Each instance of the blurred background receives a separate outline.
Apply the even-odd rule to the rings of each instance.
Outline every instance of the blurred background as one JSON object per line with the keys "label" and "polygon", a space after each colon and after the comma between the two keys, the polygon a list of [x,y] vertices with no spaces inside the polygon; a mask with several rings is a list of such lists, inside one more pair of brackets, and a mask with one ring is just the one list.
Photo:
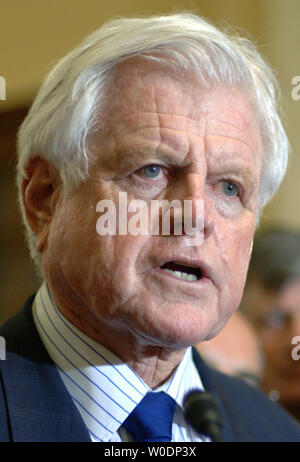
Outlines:
{"label": "blurred background", "polygon": [[300,74],[300,54],[299,50],[300,36],[299,20],[300,16],[300,0],[196,0],[192,1],[158,0],[113,0],[109,2],[102,0],[0,0],[0,76],[4,77],[6,84],[6,100],[0,95],[0,177],[1,191],[0,296],[0,322],[2,322],[22,306],[27,296],[34,292],[37,287],[33,269],[24,241],[20,215],[17,204],[14,179],[15,161],[15,140],[18,127],[22,121],[42,81],[55,62],[73,48],[88,34],[114,15],[129,16],[175,12],[179,10],[189,10],[207,18],[218,25],[228,24],[247,33],[253,39],[276,72],[281,86],[287,131],[293,150],[287,175],[278,194],[266,209],[259,228],[277,225],[290,229],[300,230],[300,184],[299,180],[300,168],[300,157],[297,152],[300,147],[300,101],[292,98],[292,79]]}

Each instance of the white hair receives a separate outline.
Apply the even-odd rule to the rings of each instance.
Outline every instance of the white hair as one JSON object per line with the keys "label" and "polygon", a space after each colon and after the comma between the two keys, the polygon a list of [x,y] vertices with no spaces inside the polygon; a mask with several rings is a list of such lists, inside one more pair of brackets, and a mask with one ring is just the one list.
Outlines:
{"label": "white hair", "polygon": [[17,179],[21,208],[27,231],[28,242],[32,257],[38,262],[39,255],[35,245],[35,236],[27,224],[21,197],[21,184],[29,159],[37,155],[46,159],[56,167],[60,174],[65,187],[71,187],[87,178],[92,155],[88,148],[88,136],[105,122],[105,116],[102,112],[115,69],[120,63],[137,56],[156,61],[162,65],[170,65],[179,70],[193,70],[199,79],[199,85],[207,87],[219,84],[241,88],[254,106],[263,143],[263,165],[259,195],[258,215],[279,187],[286,170],[289,148],[289,143],[278,112],[278,86],[272,70],[248,39],[230,35],[220,30],[205,20],[190,13],[181,13],[172,15],[137,18],[121,18],[112,20],[90,35],[74,50],[60,61],[56,65],[45,80],[18,134],[18,156]]}

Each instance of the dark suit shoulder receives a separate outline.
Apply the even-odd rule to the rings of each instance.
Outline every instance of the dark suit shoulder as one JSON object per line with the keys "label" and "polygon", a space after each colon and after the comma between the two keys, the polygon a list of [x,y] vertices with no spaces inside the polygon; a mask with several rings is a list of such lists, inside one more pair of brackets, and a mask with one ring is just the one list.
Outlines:
{"label": "dark suit shoulder", "polygon": [[49,356],[40,338],[35,326],[32,314],[32,305],[34,297],[30,297],[21,310],[0,328],[0,334],[6,339],[6,360],[0,362],[0,441],[9,441],[52,442],[91,441],[87,429],[55,366]]}
{"label": "dark suit shoulder", "polygon": [[5,337],[7,357],[14,356],[16,355],[34,361],[42,361],[48,363],[52,363],[35,327],[32,315],[32,305],[35,295],[31,295],[26,301],[22,309],[0,326],[0,336]]}
{"label": "dark suit shoulder", "polygon": [[248,384],[243,380],[236,378],[227,376],[217,371],[210,369],[210,374],[216,388],[223,407],[229,419],[235,423],[233,427],[238,440],[243,435],[245,441],[293,442],[300,442],[300,424],[279,405],[273,402],[260,390]]}
{"label": "dark suit shoulder", "polygon": [[254,387],[247,384],[244,380],[225,375],[209,367],[203,360],[195,348],[193,348],[193,359],[198,370],[205,389],[213,394],[218,404],[222,423],[222,428],[221,441],[227,441],[244,442],[248,441],[267,442],[289,442],[300,441],[300,425],[280,406],[273,402],[263,393]]}

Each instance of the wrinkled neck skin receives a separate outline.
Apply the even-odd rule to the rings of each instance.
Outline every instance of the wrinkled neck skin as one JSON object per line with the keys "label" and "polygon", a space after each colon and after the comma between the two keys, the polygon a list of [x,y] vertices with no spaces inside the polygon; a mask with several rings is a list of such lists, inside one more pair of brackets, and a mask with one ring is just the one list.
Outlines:
{"label": "wrinkled neck skin", "polygon": [[[63,299],[56,295],[50,290],[51,294],[56,306],[64,317],[83,333],[103,346],[113,353],[125,363],[152,389],[159,387],[169,379],[183,357],[187,347],[182,345],[155,345],[153,339],[144,337],[142,333],[130,332],[131,329],[121,328],[120,323],[109,322],[107,325],[103,325],[88,309],[88,307],[81,307],[74,305],[72,309],[64,303]],[[74,303],[75,299],[74,294],[65,297]],[[67,293],[66,286],[64,292]]]}

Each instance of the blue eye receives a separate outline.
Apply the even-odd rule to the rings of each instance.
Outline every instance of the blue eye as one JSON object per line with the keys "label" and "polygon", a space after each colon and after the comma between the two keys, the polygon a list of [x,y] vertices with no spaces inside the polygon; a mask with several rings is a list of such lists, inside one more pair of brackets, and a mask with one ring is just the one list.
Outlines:
{"label": "blue eye", "polygon": [[160,175],[162,170],[160,166],[153,164],[144,166],[142,170],[145,176],[151,179],[155,179]]}
{"label": "blue eye", "polygon": [[238,185],[229,181],[223,181],[223,185],[222,186],[224,194],[230,197],[232,197],[239,196],[240,190]]}

